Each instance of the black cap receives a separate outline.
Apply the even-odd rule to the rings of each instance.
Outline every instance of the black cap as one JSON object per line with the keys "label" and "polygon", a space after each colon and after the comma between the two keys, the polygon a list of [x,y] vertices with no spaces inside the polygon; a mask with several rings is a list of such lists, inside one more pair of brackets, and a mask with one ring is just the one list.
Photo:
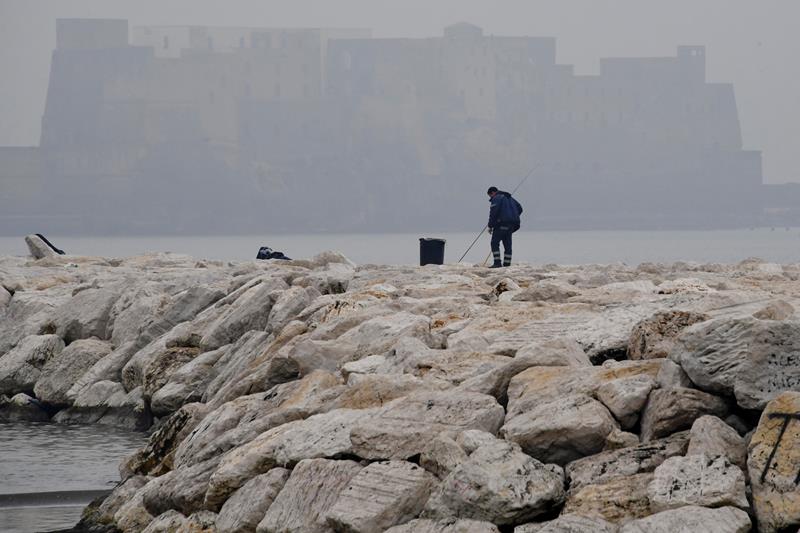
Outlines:
{"label": "black cap", "polygon": [[492,186],[488,189],[487,194],[490,194],[498,192],[498,191],[497,187],[493,186]]}

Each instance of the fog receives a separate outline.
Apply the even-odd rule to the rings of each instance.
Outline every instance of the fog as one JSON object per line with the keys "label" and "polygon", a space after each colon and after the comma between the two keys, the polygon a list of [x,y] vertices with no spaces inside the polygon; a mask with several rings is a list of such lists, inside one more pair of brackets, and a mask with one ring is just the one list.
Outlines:
{"label": "fog", "polygon": [[[795,151],[800,139],[800,74],[796,55],[800,42],[794,23],[800,15],[800,5],[790,0],[755,3],[743,0],[673,1],[401,1],[139,1],[0,1],[0,146],[41,146],[30,150],[0,149],[0,233],[21,232],[34,221],[45,230],[84,233],[303,231],[409,231],[425,228],[470,229],[485,216],[487,186],[513,189],[532,167],[537,169],[519,193],[530,227],[579,229],[745,227],[794,221],[793,189],[762,190],[761,184],[800,181]],[[64,26],[62,47],[55,51],[57,19],[127,19],[128,52],[99,51],[119,46],[112,27]],[[254,32],[254,28],[286,29],[313,28],[357,30],[352,32]],[[478,26],[454,27],[448,39],[442,31],[461,21]],[[293,43],[310,54],[288,52]],[[610,60],[639,57],[654,61]]]}

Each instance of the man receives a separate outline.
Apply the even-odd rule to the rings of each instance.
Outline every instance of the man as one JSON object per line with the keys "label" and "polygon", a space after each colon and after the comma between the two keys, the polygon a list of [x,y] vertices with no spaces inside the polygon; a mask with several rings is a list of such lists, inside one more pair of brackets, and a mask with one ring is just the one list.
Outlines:
{"label": "man", "polygon": [[[492,236],[491,243],[491,248],[494,260],[491,268],[507,267],[511,265],[512,255],[512,234],[520,228],[520,216],[523,211],[522,205],[507,192],[501,191],[493,186],[487,190],[490,200],[490,209],[488,225],[489,231]],[[503,242],[504,256],[501,264],[500,243]]]}

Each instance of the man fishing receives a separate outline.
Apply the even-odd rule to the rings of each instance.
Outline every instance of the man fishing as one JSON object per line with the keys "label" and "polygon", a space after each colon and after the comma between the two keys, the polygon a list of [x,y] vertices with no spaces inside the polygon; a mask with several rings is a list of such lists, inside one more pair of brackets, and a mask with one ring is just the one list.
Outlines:
{"label": "man fishing", "polygon": [[[507,192],[501,191],[493,186],[488,189],[487,193],[490,199],[490,208],[488,226],[491,236],[491,248],[493,256],[493,264],[490,268],[510,267],[512,258],[512,234],[520,228],[520,216],[523,211],[522,205]],[[502,241],[504,253],[501,263],[500,245]]]}

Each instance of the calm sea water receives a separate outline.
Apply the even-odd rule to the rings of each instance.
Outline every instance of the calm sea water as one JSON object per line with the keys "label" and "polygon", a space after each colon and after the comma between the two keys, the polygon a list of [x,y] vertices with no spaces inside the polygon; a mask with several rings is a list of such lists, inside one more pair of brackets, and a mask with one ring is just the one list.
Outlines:
{"label": "calm sea water", "polygon": [[22,423],[6,424],[0,423],[0,531],[8,533],[46,531],[73,526],[78,521],[83,507],[97,495],[97,491],[110,490],[119,480],[118,465],[122,459],[144,444],[146,437],[144,433],[115,430],[98,426],[72,426],[36,423]]}
{"label": "calm sea water", "polygon": [[[707,262],[735,262],[750,257],[758,257],[772,262],[791,263],[800,261],[800,228],[763,228],[751,230],[686,231],[520,231],[514,235],[514,261],[569,264],[622,262],[633,265],[643,262],[670,262],[680,260]],[[477,233],[285,235],[154,237],[51,237],[54,244],[71,254],[119,257],[134,255],[149,251],[168,251],[188,254],[198,258],[229,260],[254,259],[260,246],[268,246],[293,258],[308,258],[323,250],[339,250],[357,263],[400,264],[416,264],[419,257],[419,237],[446,238],[445,262],[456,263],[475,237]],[[22,238],[0,237],[0,255],[27,255],[27,249]],[[475,263],[483,262],[489,252],[489,235],[484,233],[464,261]]]}

